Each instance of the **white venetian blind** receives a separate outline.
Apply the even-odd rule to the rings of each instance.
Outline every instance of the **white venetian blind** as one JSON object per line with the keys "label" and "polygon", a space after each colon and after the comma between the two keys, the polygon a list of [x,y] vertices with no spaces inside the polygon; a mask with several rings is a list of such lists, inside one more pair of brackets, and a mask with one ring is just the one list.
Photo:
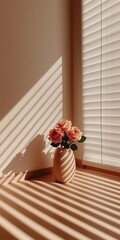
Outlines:
{"label": "white venetian blind", "polygon": [[84,144],[84,162],[91,164],[99,164],[106,166],[116,167],[116,170],[120,165],[120,0],[82,0],[82,22],[83,30],[82,28],[83,48],[83,106],[84,128],[84,133],[87,137],[87,140]]}

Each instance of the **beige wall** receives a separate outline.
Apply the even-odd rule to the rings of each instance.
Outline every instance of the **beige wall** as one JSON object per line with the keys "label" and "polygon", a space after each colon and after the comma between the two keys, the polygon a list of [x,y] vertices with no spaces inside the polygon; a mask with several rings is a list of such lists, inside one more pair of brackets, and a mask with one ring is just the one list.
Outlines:
{"label": "beige wall", "polygon": [[[82,106],[82,60],[81,62],[82,57],[82,53],[81,48],[82,48],[81,35],[81,0],[72,0],[72,90],[73,88],[72,97],[73,100],[72,105],[72,111],[73,121],[74,125],[78,126],[81,130],[83,133],[83,125]],[[79,144],[78,146],[78,150],[75,152],[76,158],[81,159],[82,159],[83,153],[83,144]]]}
{"label": "beige wall", "polygon": [[71,119],[71,37],[71,0],[0,0],[0,73],[0,108],[1,130],[1,158],[0,162],[1,166],[1,173],[6,174],[48,167],[52,165],[52,151],[47,140],[47,136],[49,131],[61,117],[65,117]]}

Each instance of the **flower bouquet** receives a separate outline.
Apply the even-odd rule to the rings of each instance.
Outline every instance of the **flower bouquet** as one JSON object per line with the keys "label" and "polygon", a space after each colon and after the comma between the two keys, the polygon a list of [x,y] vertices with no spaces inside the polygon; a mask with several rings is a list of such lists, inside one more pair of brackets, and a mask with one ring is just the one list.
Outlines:
{"label": "flower bouquet", "polygon": [[86,138],[82,133],[78,127],[72,125],[71,121],[70,121],[66,119],[62,119],[57,123],[55,128],[50,130],[49,133],[48,139],[51,141],[51,146],[55,147],[59,147],[69,149],[69,148],[73,150],[74,151],[78,149],[78,148],[76,144],[77,142],[80,143],[84,142],[86,139]]}

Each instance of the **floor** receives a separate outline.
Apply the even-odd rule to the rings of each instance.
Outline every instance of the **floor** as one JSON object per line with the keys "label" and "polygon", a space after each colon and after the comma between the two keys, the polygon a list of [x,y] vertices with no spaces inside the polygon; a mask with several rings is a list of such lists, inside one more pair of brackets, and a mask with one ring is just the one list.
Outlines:
{"label": "floor", "polygon": [[22,240],[96,240],[116,240],[120,239],[120,194],[119,196],[120,190],[119,178],[108,174],[101,173],[86,169],[77,169],[74,181],[67,184],[56,183],[52,175],[45,176],[37,179],[15,182],[1,186],[1,221],[0,240],[13,240],[17,239]]}

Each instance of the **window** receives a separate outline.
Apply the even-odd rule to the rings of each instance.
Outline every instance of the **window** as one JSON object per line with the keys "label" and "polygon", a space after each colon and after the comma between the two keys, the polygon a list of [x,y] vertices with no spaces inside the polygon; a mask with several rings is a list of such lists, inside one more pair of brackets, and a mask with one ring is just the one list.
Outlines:
{"label": "window", "polygon": [[82,5],[82,20],[83,52],[83,109],[84,129],[84,133],[87,137],[87,140],[84,144],[84,162],[85,164],[102,166],[104,168],[114,168],[117,170],[120,165],[120,0],[83,0]]}

